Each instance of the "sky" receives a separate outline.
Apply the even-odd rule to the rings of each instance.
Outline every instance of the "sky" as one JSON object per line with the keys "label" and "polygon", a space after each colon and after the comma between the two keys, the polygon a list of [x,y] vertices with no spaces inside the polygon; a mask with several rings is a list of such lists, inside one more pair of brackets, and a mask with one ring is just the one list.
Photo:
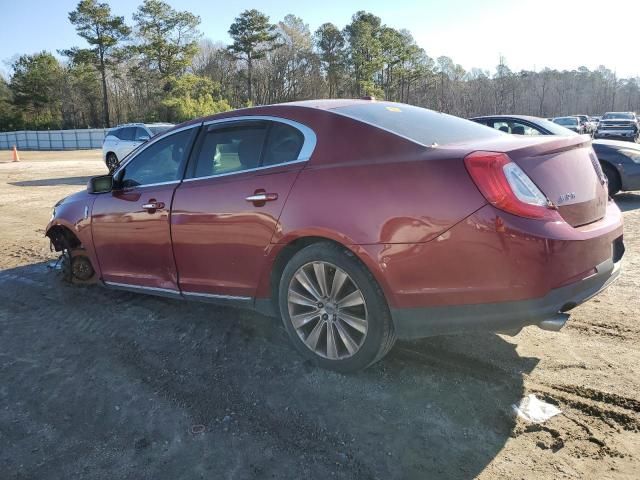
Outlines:
{"label": "sky", "polygon": [[[474,67],[494,71],[502,54],[511,70],[540,70],[545,67],[560,69],[573,69],[583,66],[594,69],[601,65],[615,71],[619,77],[640,76],[640,0],[618,0],[614,2],[603,0],[374,0],[361,1],[337,0],[230,0],[165,0],[176,9],[189,11],[201,17],[201,29],[205,38],[229,43],[228,28],[238,14],[245,9],[257,8],[267,14],[274,23],[291,13],[301,17],[313,32],[321,23],[332,22],[342,29],[357,10],[366,10],[380,16],[383,23],[398,29],[407,28],[419,44],[432,59],[442,55],[448,56],[468,70]],[[10,64],[19,54],[49,51],[84,45],[68,20],[68,12],[75,8],[78,0],[0,0],[0,72],[6,77],[10,71]],[[141,0],[103,0],[111,5],[113,13],[123,16],[131,24],[131,17]]]}

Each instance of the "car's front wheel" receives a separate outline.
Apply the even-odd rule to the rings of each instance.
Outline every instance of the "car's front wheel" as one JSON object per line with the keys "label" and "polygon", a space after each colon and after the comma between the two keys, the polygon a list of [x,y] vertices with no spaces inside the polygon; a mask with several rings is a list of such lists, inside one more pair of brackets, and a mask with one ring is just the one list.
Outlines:
{"label": "car's front wheel", "polygon": [[110,173],[113,173],[117,167],[118,167],[119,163],[117,156],[113,152],[109,152],[106,157],[106,165]]}
{"label": "car's front wheel", "polygon": [[303,249],[294,255],[284,269],[279,286],[279,306],[286,330],[299,351],[320,366],[342,372],[350,372],[362,369],[381,359],[392,347],[396,339],[388,306],[380,287],[368,269],[350,252],[337,245],[329,243],[317,243]]}

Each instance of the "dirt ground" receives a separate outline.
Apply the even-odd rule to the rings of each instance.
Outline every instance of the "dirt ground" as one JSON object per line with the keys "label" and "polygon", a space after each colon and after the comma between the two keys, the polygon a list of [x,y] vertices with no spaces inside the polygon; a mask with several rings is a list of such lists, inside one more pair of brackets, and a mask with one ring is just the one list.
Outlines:
{"label": "dirt ground", "polygon": [[[640,283],[640,195],[622,194],[615,199],[624,211],[626,252],[623,276],[609,290],[574,311],[569,325],[556,334],[529,327],[515,337],[493,335],[453,336],[398,343],[386,359],[360,374],[346,376],[313,368],[296,354],[279,322],[252,312],[112,291],[99,287],[66,286],[47,264],[54,258],[42,233],[55,201],[85,186],[87,177],[105,172],[99,152],[23,152],[21,163],[9,163],[10,152],[0,151],[0,241],[4,248],[0,256],[0,478],[9,479],[349,478],[407,479],[448,478],[514,479],[599,478],[640,478],[640,301],[637,294]],[[538,426],[513,418],[511,406],[530,392],[558,406],[564,413]]]}

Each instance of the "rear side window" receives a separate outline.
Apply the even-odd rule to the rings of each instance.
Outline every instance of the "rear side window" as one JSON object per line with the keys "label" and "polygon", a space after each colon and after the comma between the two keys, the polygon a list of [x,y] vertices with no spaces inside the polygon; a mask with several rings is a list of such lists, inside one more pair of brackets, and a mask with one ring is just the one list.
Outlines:
{"label": "rear side window", "polygon": [[534,136],[539,135],[544,135],[544,133],[538,129],[531,125],[516,121],[512,120],[499,120],[495,121],[492,121],[490,126],[495,129],[508,133],[520,135]]}
{"label": "rear side window", "polygon": [[217,128],[207,132],[201,144],[194,171],[192,176],[196,178],[218,175],[257,168],[259,165],[267,129],[266,123],[251,123],[253,124],[231,127]]}
{"label": "rear side window", "polygon": [[149,132],[145,131],[147,130],[141,127],[137,127],[136,129],[135,138],[136,141],[140,141],[144,138],[149,139],[150,137]]}
{"label": "rear side window", "polygon": [[361,103],[337,108],[332,111],[392,132],[426,146],[452,144],[478,139],[493,138],[502,135],[496,131],[485,127],[477,123],[457,117],[414,106],[384,102]]}
{"label": "rear side window", "polygon": [[116,135],[120,140],[127,141],[133,141],[135,137],[135,135],[136,127],[126,127],[118,130]]}
{"label": "rear side window", "polygon": [[304,136],[298,129],[286,124],[274,122],[271,126],[263,158],[263,166],[276,165],[276,164],[285,163],[297,160],[304,142]]}

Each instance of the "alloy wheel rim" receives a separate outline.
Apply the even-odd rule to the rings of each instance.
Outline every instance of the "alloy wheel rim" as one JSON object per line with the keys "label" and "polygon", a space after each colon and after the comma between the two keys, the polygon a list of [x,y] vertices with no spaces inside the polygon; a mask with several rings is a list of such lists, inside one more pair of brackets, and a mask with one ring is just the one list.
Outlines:
{"label": "alloy wheel rim", "polygon": [[329,262],[315,261],[301,266],[292,277],[288,290],[288,308],[290,320],[296,332],[307,347],[317,355],[332,360],[341,360],[352,357],[360,350],[366,337],[368,329],[368,315],[366,303],[361,290],[350,276],[343,270]]}

